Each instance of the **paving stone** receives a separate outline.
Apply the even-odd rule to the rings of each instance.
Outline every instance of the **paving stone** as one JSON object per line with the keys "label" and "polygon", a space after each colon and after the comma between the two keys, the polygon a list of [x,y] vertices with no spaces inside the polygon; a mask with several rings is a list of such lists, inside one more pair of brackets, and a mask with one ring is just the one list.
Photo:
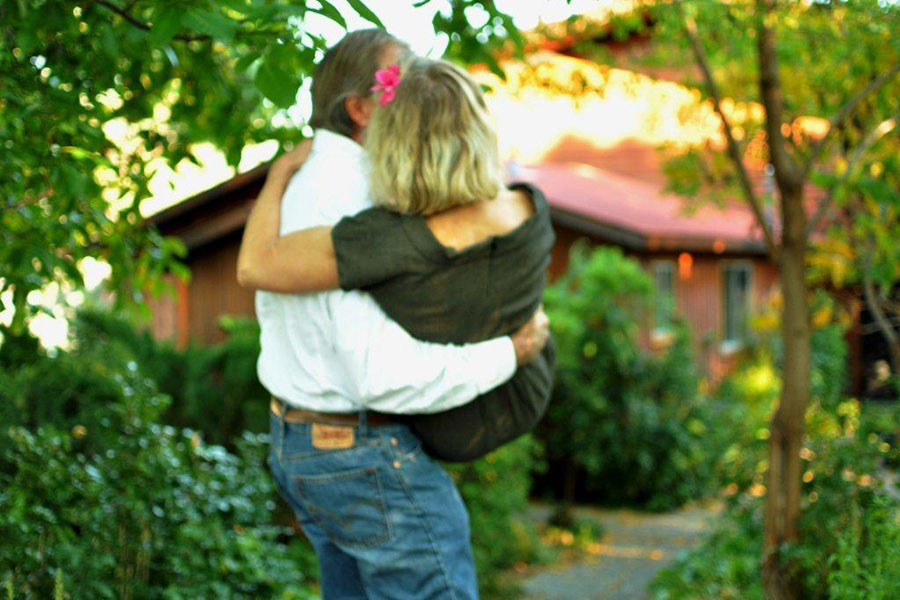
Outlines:
{"label": "paving stone", "polygon": [[[604,529],[600,553],[575,564],[564,566],[550,566],[524,580],[522,587],[525,600],[589,600],[600,599],[623,600],[641,600],[649,597],[648,586],[657,572],[667,566],[680,552],[699,544],[710,522],[721,510],[717,505],[691,507],[667,513],[647,513],[626,509],[615,510],[580,507],[574,509],[575,520],[592,521],[601,525]],[[531,518],[545,520],[550,513],[550,507],[538,506],[532,509]]]}

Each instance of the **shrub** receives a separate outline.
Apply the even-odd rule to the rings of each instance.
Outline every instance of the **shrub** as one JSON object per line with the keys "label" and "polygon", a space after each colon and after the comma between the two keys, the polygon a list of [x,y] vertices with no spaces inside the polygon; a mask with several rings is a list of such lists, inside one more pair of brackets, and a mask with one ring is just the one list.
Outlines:
{"label": "shrub", "polygon": [[[819,448],[836,445],[840,450],[815,457],[815,477],[804,485],[804,511],[799,542],[785,549],[785,558],[797,574],[803,598],[896,598],[900,582],[900,502],[884,493],[882,474],[875,468],[867,473],[863,469],[877,465],[877,456],[888,452],[879,443],[877,447],[860,435],[842,433],[834,437],[821,436],[812,445]],[[735,598],[763,598],[761,568],[763,498],[744,493],[732,499],[729,508],[700,547],[678,558],[672,566],[660,572],[652,586],[656,599]]]}
{"label": "shrub", "polygon": [[558,380],[543,431],[549,458],[563,462],[567,471],[566,498],[572,500],[577,478],[591,499],[664,510],[707,493],[711,476],[709,448],[705,437],[712,417],[698,389],[699,380],[687,329],[677,326],[672,344],[660,357],[641,349],[638,338],[641,309],[650,297],[652,283],[636,261],[624,257],[618,248],[598,247],[589,253],[583,245],[573,249],[567,274],[547,290],[545,298],[558,348]]}
{"label": "shrub", "polygon": [[755,600],[764,598],[760,566],[762,531],[761,504],[749,496],[732,506],[728,513],[715,524],[712,531],[700,547],[687,554],[680,555],[673,565],[659,572],[650,586],[655,600]]}
{"label": "shrub", "polygon": [[898,522],[898,507],[883,497],[876,497],[869,510],[862,514],[857,505],[853,505],[850,517],[850,527],[837,534],[837,548],[829,557],[830,572],[826,580],[829,597],[850,600],[886,600],[900,597],[900,526]]}
{"label": "shrub", "polygon": [[298,566],[309,563],[309,550],[298,543],[287,546],[279,541],[287,530],[271,524],[275,494],[263,461],[265,438],[249,434],[235,441],[236,453],[204,443],[201,434],[158,423],[169,402],[119,346],[98,341],[52,357],[43,357],[12,372],[0,372],[0,405],[22,408],[21,417],[0,431],[0,577],[20,598],[51,598],[58,577],[65,573],[65,593],[72,598],[198,598],[311,597],[310,585]]}
{"label": "shrub", "polygon": [[[290,534],[286,528],[271,525],[274,495],[269,475],[262,465],[263,437],[249,432],[226,438],[245,427],[261,429],[269,421],[265,390],[257,383],[258,326],[249,320],[223,320],[231,338],[217,347],[179,350],[135,330],[129,322],[100,311],[81,311],[73,324],[73,351],[22,366],[15,372],[0,372],[0,411],[26,416],[10,422],[18,426],[11,435],[0,435],[0,450],[6,442],[0,489],[13,489],[30,474],[35,478],[12,493],[0,492],[0,512],[11,506],[30,506],[0,517],[0,583],[7,577],[25,597],[43,597],[57,572],[65,573],[65,589],[74,598],[129,594],[133,597],[304,597],[308,586],[301,574],[315,571],[313,552],[305,543],[281,544]],[[511,593],[501,573],[514,564],[539,559],[537,534],[521,515],[526,511],[532,470],[540,456],[540,443],[526,436],[471,464],[448,466],[469,509],[479,584],[486,598]],[[17,564],[13,558],[27,547],[42,549],[28,561]],[[26,537],[9,537],[7,529],[28,528]],[[237,451],[203,443],[208,435]],[[39,455],[46,457],[51,467],[38,474]],[[69,480],[71,484],[58,497],[53,485]],[[80,567],[96,554],[104,558],[86,569]],[[120,534],[127,542],[114,552]]]}
{"label": "shrub", "polygon": [[456,483],[469,511],[472,543],[482,597],[493,598],[514,592],[502,577],[503,572],[520,562],[531,563],[541,559],[537,535],[529,521],[525,517],[531,484],[530,472],[540,461],[540,446],[532,436],[525,436],[472,463],[445,465]]}
{"label": "shrub", "polygon": [[258,325],[252,319],[223,317],[220,324],[229,336],[225,342],[212,346],[192,346],[178,351],[170,343],[156,341],[147,332],[138,332],[128,321],[101,310],[83,310],[78,313],[73,326],[76,347],[88,344],[102,343],[117,349],[118,365],[134,363],[142,374],[154,381],[161,392],[172,397],[173,401],[163,416],[165,421],[175,426],[199,429],[210,442],[228,446],[246,430],[263,433],[268,430],[269,395],[256,378],[256,362],[260,351]]}

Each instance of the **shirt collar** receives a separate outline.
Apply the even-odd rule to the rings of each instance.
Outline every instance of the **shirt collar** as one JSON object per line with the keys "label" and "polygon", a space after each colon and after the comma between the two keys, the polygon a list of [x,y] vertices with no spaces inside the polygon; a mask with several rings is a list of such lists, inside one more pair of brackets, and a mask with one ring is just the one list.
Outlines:
{"label": "shirt collar", "polygon": [[340,134],[324,129],[317,129],[314,138],[314,149],[329,153],[341,153],[346,154],[355,158],[362,159],[364,155],[364,150],[360,145],[350,138]]}

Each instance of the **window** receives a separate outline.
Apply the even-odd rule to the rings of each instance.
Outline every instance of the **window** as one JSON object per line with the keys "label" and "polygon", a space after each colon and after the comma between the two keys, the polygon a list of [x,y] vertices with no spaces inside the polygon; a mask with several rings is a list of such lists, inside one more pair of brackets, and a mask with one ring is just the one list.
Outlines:
{"label": "window", "polygon": [[664,333],[671,330],[673,323],[675,308],[675,263],[671,261],[660,261],[653,264],[653,271],[655,291],[654,324],[654,331],[658,333]]}
{"label": "window", "polygon": [[724,304],[724,343],[729,344],[736,344],[744,341],[747,336],[747,321],[749,313],[749,300],[751,269],[749,264],[740,263],[725,265],[723,272]]}

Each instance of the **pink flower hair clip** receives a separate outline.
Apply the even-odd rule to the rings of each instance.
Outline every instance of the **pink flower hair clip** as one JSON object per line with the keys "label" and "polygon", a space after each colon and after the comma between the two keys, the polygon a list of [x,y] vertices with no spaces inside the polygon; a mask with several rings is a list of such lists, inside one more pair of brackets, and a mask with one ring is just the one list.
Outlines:
{"label": "pink flower hair clip", "polygon": [[376,71],[375,76],[376,84],[369,89],[372,91],[380,91],[379,105],[384,106],[392,101],[395,95],[396,89],[400,82],[400,70],[398,64],[394,64],[382,69]]}

